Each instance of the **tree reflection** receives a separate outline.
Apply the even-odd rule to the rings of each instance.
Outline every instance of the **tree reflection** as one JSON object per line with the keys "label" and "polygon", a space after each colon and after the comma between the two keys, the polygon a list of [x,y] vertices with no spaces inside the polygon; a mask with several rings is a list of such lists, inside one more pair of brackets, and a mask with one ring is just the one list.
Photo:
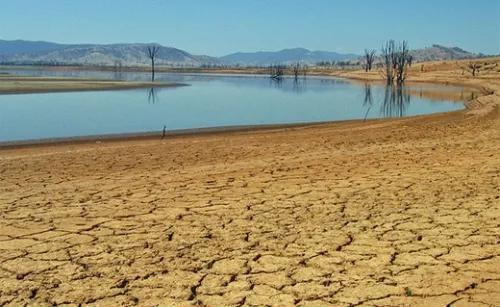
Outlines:
{"label": "tree reflection", "polygon": [[300,94],[306,91],[307,87],[307,79],[303,79],[279,78],[271,78],[270,81],[270,85],[275,88],[282,90],[286,92],[293,92],[297,94]]}
{"label": "tree reflection", "polygon": [[269,79],[270,81],[270,85],[276,88],[281,89],[283,85],[283,78],[271,78]]}
{"label": "tree reflection", "polygon": [[363,104],[363,107],[368,107],[364,117],[364,121],[366,121],[368,115],[373,105],[373,98],[371,84],[367,83],[365,83],[365,96]]}
{"label": "tree reflection", "polygon": [[113,79],[116,80],[124,80],[124,77],[122,72],[121,70],[119,71],[114,71],[113,74]]}
{"label": "tree reflection", "polygon": [[292,90],[297,94],[303,93],[305,91],[306,85],[306,80],[305,78],[301,80],[296,78],[294,79],[293,80],[293,85]]}
{"label": "tree reflection", "polygon": [[410,102],[410,94],[408,90],[403,86],[393,85],[389,85],[385,87],[384,99],[381,108],[380,113],[385,117],[402,117],[406,114],[406,110]]}
{"label": "tree reflection", "polygon": [[153,87],[151,87],[148,92],[148,103],[150,104],[154,104],[158,101],[158,97],[157,90]]}

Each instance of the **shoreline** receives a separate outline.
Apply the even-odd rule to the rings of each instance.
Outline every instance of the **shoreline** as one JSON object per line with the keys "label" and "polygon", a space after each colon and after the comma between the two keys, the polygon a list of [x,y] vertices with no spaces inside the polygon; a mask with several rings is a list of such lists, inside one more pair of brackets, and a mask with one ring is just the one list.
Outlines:
{"label": "shoreline", "polygon": [[[466,108],[454,111],[400,117],[398,118],[376,118],[364,120],[362,119],[354,119],[330,121],[289,123],[277,124],[218,126],[213,127],[191,128],[171,130],[167,130],[165,134],[165,139],[182,138],[203,136],[238,134],[258,132],[263,133],[291,130],[299,128],[313,128],[317,126],[369,123],[397,120],[401,121],[406,119],[411,120],[421,117],[425,117],[433,115],[439,116],[444,114],[464,112]],[[77,145],[95,143],[111,143],[133,141],[162,140],[162,130],[124,133],[88,135],[69,137],[60,137],[24,140],[4,141],[0,141],[0,151],[24,148],[51,146],[56,146]]]}
{"label": "shoreline", "polygon": [[[0,150],[4,149],[21,148],[52,145],[62,145],[101,142],[113,142],[133,140],[136,141],[140,140],[159,139],[162,137],[162,130],[124,133],[89,135],[70,137],[63,137],[36,139],[13,141],[0,141]],[[281,124],[247,125],[222,126],[195,128],[191,128],[171,130],[167,130],[165,134],[165,138],[221,134],[230,133],[249,132],[267,130],[272,130],[329,124],[344,121],[327,121],[325,122],[317,122],[297,123]]]}

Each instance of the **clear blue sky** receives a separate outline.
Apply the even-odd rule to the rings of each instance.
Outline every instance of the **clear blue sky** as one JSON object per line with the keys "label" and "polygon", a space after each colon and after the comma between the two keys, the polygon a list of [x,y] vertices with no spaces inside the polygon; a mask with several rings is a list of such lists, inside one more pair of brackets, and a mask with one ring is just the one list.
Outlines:
{"label": "clear blue sky", "polygon": [[0,39],[42,40],[69,43],[157,42],[164,45],[180,48],[192,53],[219,56],[238,51],[276,50],[285,48],[300,47],[316,50],[361,53],[364,48],[379,48],[385,39],[407,39],[413,49],[437,43],[449,46],[458,46],[471,51],[495,54],[500,54],[500,0],[337,0],[167,0],[163,1],[143,0],[0,0]]}

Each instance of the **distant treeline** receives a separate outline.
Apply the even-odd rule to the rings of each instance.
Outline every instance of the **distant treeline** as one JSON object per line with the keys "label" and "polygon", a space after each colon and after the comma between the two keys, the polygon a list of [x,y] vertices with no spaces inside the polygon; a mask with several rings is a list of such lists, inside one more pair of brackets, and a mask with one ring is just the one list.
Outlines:
{"label": "distant treeline", "polygon": [[[139,66],[127,66],[117,62],[113,64],[105,63],[88,64],[67,62],[47,61],[0,61],[0,65],[5,66],[35,66],[58,67],[70,66],[75,67],[98,67],[119,70],[136,67],[139,68]],[[233,68],[244,69],[257,69],[268,68],[270,65],[252,65],[230,64],[207,63],[200,65],[179,64],[165,65],[161,65],[158,67],[173,68],[190,68],[213,69],[229,69]],[[352,68],[361,66],[360,61],[322,61],[310,66],[325,67],[350,67]],[[291,69],[297,63],[292,63],[290,64],[282,64],[280,65]]]}
{"label": "distant treeline", "polygon": [[354,62],[352,61],[321,61],[316,63],[316,66],[323,67],[332,67],[336,66],[345,67],[351,66],[356,67],[361,65],[361,62],[359,61]]}
{"label": "distant treeline", "polygon": [[[29,61],[25,62],[13,61],[0,61],[0,65],[11,66],[52,66],[56,67],[63,66],[85,66],[84,64],[78,63],[67,63],[51,61]],[[101,66],[99,65],[92,65],[95,66]]]}

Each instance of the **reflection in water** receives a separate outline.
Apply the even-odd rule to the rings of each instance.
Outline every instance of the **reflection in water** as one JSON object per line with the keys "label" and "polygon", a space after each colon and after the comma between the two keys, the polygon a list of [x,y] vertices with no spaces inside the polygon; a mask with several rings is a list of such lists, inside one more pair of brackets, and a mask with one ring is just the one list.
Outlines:
{"label": "reflection in water", "polygon": [[405,114],[410,102],[410,94],[408,90],[405,86],[400,86],[390,85],[385,87],[384,98],[383,102],[381,106],[380,114],[386,117],[403,117]]}
{"label": "reflection in water", "polygon": [[283,80],[285,79],[281,78],[269,78],[271,87],[278,88],[276,89],[281,89],[283,85]]}
{"label": "reflection in water", "polygon": [[[383,88],[383,99],[376,99],[376,102],[380,101],[380,117],[402,117],[406,115],[411,99],[411,93],[410,88],[404,86],[388,85]],[[363,118],[365,122],[374,104],[374,94],[381,93],[376,89],[380,89],[379,87],[365,82],[364,87],[364,93],[363,108],[366,108]]]}
{"label": "reflection in water", "polygon": [[295,93],[299,94],[305,91],[306,89],[306,78],[300,79],[295,78],[293,81],[293,88],[292,88]]}
{"label": "reflection in water", "polygon": [[303,78],[304,79],[298,79],[292,78],[294,79],[286,78],[270,78],[270,86],[274,88],[279,89],[286,92],[292,92],[297,94],[301,94],[307,90],[307,79]]}
{"label": "reflection in water", "polygon": [[459,100],[464,101],[472,101],[479,97],[478,93],[474,91],[469,90],[467,91],[462,90],[460,95]]}
{"label": "reflection in water", "polygon": [[148,103],[153,104],[155,104],[158,100],[159,102],[157,90],[153,87],[151,87],[148,91]]}
{"label": "reflection in water", "polygon": [[349,81],[348,81],[344,79],[337,79],[331,78],[333,79],[320,79],[319,82],[324,84],[339,85],[345,84],[349,84]]}
{"label": "reflection in water", "polygon": [[373,105],[373,98],[371,85],[367,83],[365,83],[365,96],[363,104],[364,107],[368,106],[367,110],[364,117],[364,121],[366,121],[368,115]]}
{"label": "reflection in water", "polygon": [[123,72],[120,70],[115,70],[113,74],[113,79],[116,80],[125,80]]}

